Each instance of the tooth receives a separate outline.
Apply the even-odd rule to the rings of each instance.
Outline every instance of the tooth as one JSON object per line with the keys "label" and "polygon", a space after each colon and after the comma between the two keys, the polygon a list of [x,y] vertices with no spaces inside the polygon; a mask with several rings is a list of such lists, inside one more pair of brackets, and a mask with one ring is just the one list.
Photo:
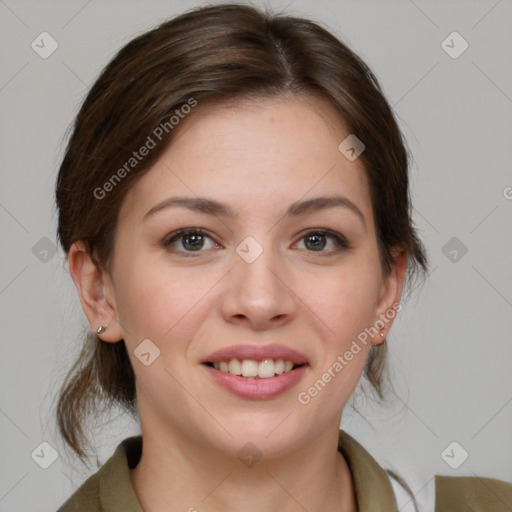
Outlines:
{"label": "tooth", "polygon": [[242,361],[241,368],[241,372],[244,377],[256,377],[258,374],[258,364],[256,361],[252,360],[247,360],[247,359]]}
{"label": "tooth", "polygon": [[275,368],[274,361],[271,359],[265,359],[259,363],[258,370],[258,376],[261,378],[269,378],[274,377],[275,372]]}
{"label": "tooth", "polygon": [[241,364],[239,360],[237,359],[232,359],[229,363],[228,368],[229,373],[233,374],[234,375],[241,375],[242,371],[241,370]]}
{"label": "tooth", "polygon": [[224,372],[245,377],[249,377],[270,378],[291,371],[294,365],[294,363],[290,361],[285,361],[281,359],[274,360],[269,358],[259,362],[254,360],[248,359],[241,361],[235,358],[234,358],[229,361],[222,361],[213,363],[214,368]]}

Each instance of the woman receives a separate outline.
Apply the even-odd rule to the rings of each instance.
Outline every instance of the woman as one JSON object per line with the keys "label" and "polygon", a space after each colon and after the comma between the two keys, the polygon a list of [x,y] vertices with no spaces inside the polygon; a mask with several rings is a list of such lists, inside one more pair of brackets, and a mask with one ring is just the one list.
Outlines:
{"label": "woman", "polygon": [[[135,512],[168,510],[397,511],[396,484],[359,443],[339,428],[343,409],[363,374],[382,399],[387,336],[399,309],[403,288],[427,268],[426,254],[410,219],[407,152],[392,112],[369,68],[338,39],[311,21],[290,17],[273,17],[246,5],[219,5],[190,11],[134,39],[119,52],[94,84],[78,115],[58,176],[56,195],[59,212],[58,237],[68,257],[70,272],[93,333],[63,386],[57,408],[59,430],[79,458],[86,460],[85,416],[98,401],[121,405],[140,418],[142,435],[125,439],[99,472],[90,477],[58,511],[91,510]],[[486,504],[512,496],[512,485],[489,478],[483,492],[475,478],[436,477],[436,512]]]}

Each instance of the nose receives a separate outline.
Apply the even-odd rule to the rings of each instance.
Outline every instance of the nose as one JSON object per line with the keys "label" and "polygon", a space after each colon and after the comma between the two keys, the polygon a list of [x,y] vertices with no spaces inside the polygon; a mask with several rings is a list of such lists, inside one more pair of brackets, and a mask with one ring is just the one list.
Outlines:
{"label": "nose", "polygon": [[226,291],[223,297],[222,312],[227,322],[231,323],[246,324],[251,330],[265,330],[272,329],[290,322],[295,315],[300,303],[298,296],[294,290],[292,274],[286,266],[286,262],[270,249],[263,248],[263,252],[251,263],[236,254],[235,263],[226,280]]}

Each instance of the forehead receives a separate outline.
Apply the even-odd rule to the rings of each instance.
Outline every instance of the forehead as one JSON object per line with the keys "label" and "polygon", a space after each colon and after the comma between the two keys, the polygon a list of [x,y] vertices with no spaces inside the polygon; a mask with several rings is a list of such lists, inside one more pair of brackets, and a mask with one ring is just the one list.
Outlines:
{"label": "forehead", "polygon": [[122,212],[142,218],[152,206],[172,195],[211,197],[231,205],[234,210],[242,214],[257,207],[270,214],[270,207],[284,209],[290,204],[309,197],[339,193],[354,201],[366,215],[372,214],[366,172],[360,158],[350,162],[337,148],[349,134],[340,116],[331,104],[322,99],[309,96],[287,96],[201,106],[200,101],[193,113],[181,121],[174,139],[149,171],[131,188],[124,201]]}

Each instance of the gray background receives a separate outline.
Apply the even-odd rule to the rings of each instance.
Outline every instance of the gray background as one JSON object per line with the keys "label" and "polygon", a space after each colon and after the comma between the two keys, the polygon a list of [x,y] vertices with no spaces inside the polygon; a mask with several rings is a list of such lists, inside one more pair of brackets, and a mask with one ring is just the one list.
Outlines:
{"label": "gray background", "polygon": [[[412,172],[415,222],[428,249],[432,271],[425,286],[419,287],[401,312],[388,338],[393,376],[398,392],[393,402],[383,407],[364,400],[357,401],[362,417],[346,408],[342,426],[359,440],[380,463],[401,473],[419,496],[434,474],[487,476],[512,481],[512,345],[511,341],[512,319],[512,174],[510,170],[512,113],[512,1],[464,1],[296,1],[269,2],[274,7],[323,22],[364,58],[378,77],[398,117],[414,157]],[[87,91],[102,68],[123,44],[171,15],[203,3],[187,1],[24,1],[0,0],[0,32],[1,46],[0,93],[1,167],[0,214],[2,244],[0,272],[2,355],[0,362],[0,416],[1,440],[0,511],[55,510],[92,473],[66,454],[56,432],[50,408],[58,386],[77,352],[77,338],[87,325],[61,251],[53,254],[56,224],[53,196],[54,182],[64,147],[65,133]],[[137,424],[116,413],[95,436],[102,464],[123,438],[139,432]],[[42,31],[48,31],[60,46],[48,59],[42,59],[30,46]],[[452,441],[457,441],[470,455],[458,469],[452,469],[440,455]],[[456,60],[447,54],[440,43],[456,30],[470,45]],[[48,469],[42,469],[30,456],[46,440],[60,456]],[[454,236],[468,249],[465,255],[448,241]]]}

